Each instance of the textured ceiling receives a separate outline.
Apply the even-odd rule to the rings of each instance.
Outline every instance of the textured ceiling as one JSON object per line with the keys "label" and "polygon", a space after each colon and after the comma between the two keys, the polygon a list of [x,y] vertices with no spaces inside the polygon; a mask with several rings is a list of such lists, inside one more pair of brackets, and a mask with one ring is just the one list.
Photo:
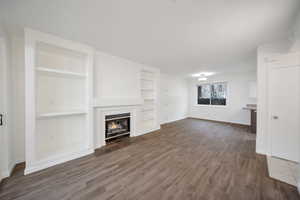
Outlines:
{"label": "textured ceiling", "polygon": [[294,18],[299,9],[300,0],[161,0],[0,0],[0,16],[3,22],[11,27],[29,27],[88,44],[99,50],[145,64],[161,68],[163,72],[178,74],[186,74],[204,70],[227,71],[233,67],[232,63],[246,62],[251,64],[240,65],[241,68],[254,67],[255,62],[246,60],[254,59],[256,49],[258,45],[288,37],[290,28]]}

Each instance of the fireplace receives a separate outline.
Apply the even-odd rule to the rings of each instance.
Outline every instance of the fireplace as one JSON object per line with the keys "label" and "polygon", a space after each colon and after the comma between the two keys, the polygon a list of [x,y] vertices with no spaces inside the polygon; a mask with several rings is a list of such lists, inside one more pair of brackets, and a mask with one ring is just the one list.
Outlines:
{"label": "fireplace", "polygon": [[121,137],[129,136],[130,134],[130,113],[123,113],[125,114],[107,115],[105,117],[105,140],[108,141]]}

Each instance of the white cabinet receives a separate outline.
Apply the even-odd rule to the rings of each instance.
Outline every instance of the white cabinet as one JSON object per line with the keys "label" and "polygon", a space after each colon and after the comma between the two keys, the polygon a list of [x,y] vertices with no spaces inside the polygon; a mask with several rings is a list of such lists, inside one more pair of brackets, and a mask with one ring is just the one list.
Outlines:
{"label": "white cabinet", "polygon": [[93,151],[93,110],[91,105],[93,94],[92,70],[93,66],[93,49],[87,46],[58,38],[54,36],[29,29],[25,29],[25,33],[26,97],[26,165],[25,174],[29,173],[94,152]]}

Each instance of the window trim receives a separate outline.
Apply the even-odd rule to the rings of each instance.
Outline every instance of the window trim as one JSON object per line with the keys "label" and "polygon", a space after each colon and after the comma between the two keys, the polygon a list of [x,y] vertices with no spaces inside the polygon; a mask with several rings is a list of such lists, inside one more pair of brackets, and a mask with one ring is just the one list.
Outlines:
{"label": "window trim", "polygon": [[[213,81],[211,82],[204,82],[200,84],[197,84],[196,87],[196,104],[193,106],[198,107],[211,107],[220,108],[224,108],[228,107],[229,101],[228,102],[229,97],[228,99],[229,90],[229,86],[228,81]],[[198,87],[202,85],[208,85],[217,84],[220,83],[225,83],[226,85],[226,105],[220,105],[204,104],[198,104]]]}

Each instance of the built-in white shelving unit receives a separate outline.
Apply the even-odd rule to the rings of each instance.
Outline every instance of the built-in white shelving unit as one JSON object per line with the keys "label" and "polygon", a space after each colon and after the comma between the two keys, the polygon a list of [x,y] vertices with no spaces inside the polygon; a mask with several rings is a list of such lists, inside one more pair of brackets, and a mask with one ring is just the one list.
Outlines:
{"label": "built-in white shelving unit", "polygon": [[92,79],[93,55],[93,49],[87,46],[58,38],[51,35],[28,29],[25,29],[25,36],[26,90],[26,165],[25,174],[40,170],[50,166],[76,158],[93,152],[93,110],[91,106],[93,86]]}
{"label": "built-in white shelving unit", "polygon": [[159,73],[157,70],[149,69],[142,69],[141,72],[140,83],[141,81],[141,95],[144,101],[144,102],[141,109],[141,120],[142,132],[145,133],[152,131],[158,128],[159,127],[158,112],[158,83]]}

